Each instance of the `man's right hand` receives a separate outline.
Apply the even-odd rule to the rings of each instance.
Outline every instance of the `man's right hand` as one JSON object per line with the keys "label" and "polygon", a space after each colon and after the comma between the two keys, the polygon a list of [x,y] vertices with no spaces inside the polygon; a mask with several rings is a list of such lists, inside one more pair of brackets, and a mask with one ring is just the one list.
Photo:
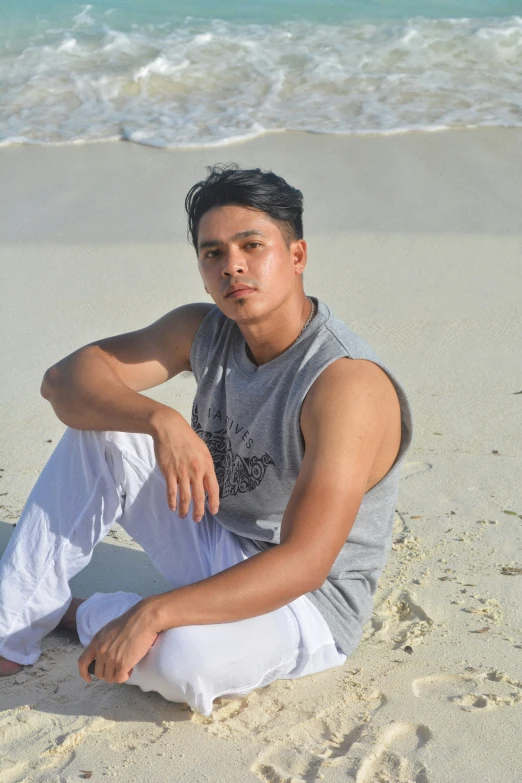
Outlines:
{"label": "man's right hand", "polygon": [[208,495],[208,506],[211,513],[216,514],[219,508],[219,487],[216,476],[212,457],[206,444],[192,429],[181,415],[171,409],[170,413],[162,411],[154,422],[154,447],[157,463],[165,478],[167,487],[167,501],[171,510],[176,510],[183,519],[188,513],[190,502],[193,501],[193,520],[198,523],[203,518],[205,507],[205,495]]}

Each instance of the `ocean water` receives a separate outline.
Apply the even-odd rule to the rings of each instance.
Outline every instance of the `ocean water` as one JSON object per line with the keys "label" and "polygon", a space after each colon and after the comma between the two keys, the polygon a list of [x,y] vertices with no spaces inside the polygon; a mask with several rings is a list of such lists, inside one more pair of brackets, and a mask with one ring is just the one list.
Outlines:
{"label": "ocean water", "polygon": [[88,5],[47,0],[0,0],[0,143],[74,143],[120,139],[164,147],[217,145],[267,132],[292,129],[323,133],[393,133],[411,130],[430,131],[449,127],[522,126],[522,2],[486,0],[356,0],[260,0],[247,2],[188,0],[97,0]]}

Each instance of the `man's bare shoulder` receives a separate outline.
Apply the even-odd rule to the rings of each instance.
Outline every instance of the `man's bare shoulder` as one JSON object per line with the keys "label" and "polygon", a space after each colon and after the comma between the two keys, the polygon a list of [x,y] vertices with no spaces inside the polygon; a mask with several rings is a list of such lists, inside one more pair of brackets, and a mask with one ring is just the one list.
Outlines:
{"label": "man's bare shoulder", "polygon": [[167,313],[155,322],[149,328],[153,328],[158,332],[164,332],[170,335],[175,332],[180,330],[190,335],[194,330],[194,334],[210,311],[215,308],[215,304],[198,302],[196,303],[191,303],[177,307]]}
{"label": "man's bare shoulder", "polygon": [[374,362],[363,359],[351,359],[344,357],[334,361],[323,370],[312,385],[306,399],[311,404],[328,400],[333,393],[337,398],[345,399],[370,395],[385,405],[389,403],[394,407],[398,400],[396,391],[390,379],[384,370]]}
{"label": "man's bare shoulder", "polygon": [[174,308],[148,326],[129,335],[134,338],[141,337],[152,345],[156,345],[158,348],[163,347],[167,350],[178,350],[180,346],[184,347],[185,354],[189,350],[195,336],[201,324],[210,311],[215,307],[208,303],[191,303]]}
{"label": "man's bare shoulder", "polygon": [[170,377],[181,369],[180,360],[183,365],[182,370],[190,370],[190,353],[193,341],[204,319],[216,305],[199,302],[180,306],[167,313],[143,331],[145,339],[150,345],[152,350],[156,350],[163,355],[165,363],[170,364],[169,373]]}
{"label": "man's bare shoulder", "polygon": [[342,358],[333,362],[321,373],[312,386],[302,406],[301,425],[307,449],[317,450],[323,453],[335,453],[338,460],[357,461],[361,467],[366,464],[366,490],[378,482],[391,467],[397,455],[401,439],[401,417],[399,400],[393,383],[383,369],[371,361]]}
{"label": "man's bare shoulder", "polygon": [[191,303],[173,309],[148,326],[135,331],[103,339],[80,350],[98,351],[122,381],[135,391],[142,391],[158,385],[184,371],[190,371],[190,353],[193,341],[202,322],[215,305],[207,303]]}

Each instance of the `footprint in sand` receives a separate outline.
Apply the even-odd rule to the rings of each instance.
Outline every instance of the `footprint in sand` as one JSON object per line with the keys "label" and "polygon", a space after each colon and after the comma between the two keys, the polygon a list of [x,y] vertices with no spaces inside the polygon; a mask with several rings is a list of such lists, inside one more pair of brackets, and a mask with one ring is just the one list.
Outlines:
{"label": "footprint in sand", "polygon": [[[59,736],[60,727],[59,720],[52,715],[43,713],[26,705],[16,709],[8,710],[0,723],[0,733],[3,750],[7,753],[2,759],[0,779],[6,783],[23,780],[31,773],[41,775],[51,771],[56,775],[63,771],[74,757],[74,748],[80,740],[74,731],[70,736]],[[19,761],[8,764],[9,756],[20,759],[20,748],[24,748],[24,762]],[[58,733],[56,741],[49,745],[49,738]],[[35,748],[39,749],[35,752],[30,752]],[[23,770],[24,776],[19,775]]]}
{"label": "footprint in sand", "polygon": [[355,783],[376,783],[381,781],[385,783],[428,783],[429,779],[427,773],[426,768],[422,762],[422,750],[432,738],[431,732],[426,725],[395,721],[383,730],[369,753],[363,758],[355,778]]}
{"label": "footprint in sand", "polygon": [[[61,780],[60,776],[75,759],[77,747],[83,743],[88,735],[105,730],[109,722],[102,717],[56,716],[49,712],[44,712],[31,706],[25,705],[3,711],[0,721],[0,734],[3,754],[0,758],[0,780],[4,783],[18,783],[23,780]],[[21,763],[20,756],[24,759]]]}
{"label": "footprint in sand", "polygon": [[234,738],[243,735],[264,737],[266,727],[270,727],[284,709],[284,703],[273,696],[273,689],[266,689],[255,691],[242,698],[229,700],[223,698],[215,702],[211,717],[206,717],[197,712],[192,715],[191,721],[205,726],[210,733],[225,739]]}
{"label": "footprint in sand", "polygon": [[464,674],[460,675],[435,675],[417,679],[413,681],[412,688],[414,695],[421,699],[430,699],[451,704],[460,709],[469,712],[480,710],[492,710],[502,707],[514,707],[522,705],[522,682],[513,679],[506,674],[494,670],[488,672]]}
{"label": "footprint in sand", "polygon": [[372,717],[386,702],[384,695],[377,692],[366,694],[359,694],[355,702],[338,702],[316,716],[293,727],[285,741],[272,744],[268,751],[260,755],[251,769],[263,783],[309,783],[345,780],[355,781],[359,759],[366,743]]}
{"label": "footprint in sand", "polygon": [[371,638],[383,642],[392,642],[395,648],[402,647],[406,645],[412,646],[420,643],[433,626],[433,621],[416,601],[408,591],[393,591],[376,606],[369,630],[365,633],[365,638]]}

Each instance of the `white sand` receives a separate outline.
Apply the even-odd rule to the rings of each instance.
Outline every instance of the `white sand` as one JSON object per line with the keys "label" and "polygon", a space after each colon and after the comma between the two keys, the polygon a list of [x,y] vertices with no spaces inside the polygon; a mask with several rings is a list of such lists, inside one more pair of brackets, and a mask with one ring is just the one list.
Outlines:
{"label": "white sand", "polygon": [[[47,637],[42,660],[15,678],[0,681],[0,781],[78,781],[84,770],[125,781],[312,783],[513,783],[520,780],[522,712],[522,576],[508,571],[522,565],[522,494],[520,484],[522,405],[522,317],[522,212],[520,200],[522,130],[483,130],[357,138],[280,134],[216,150],[166,152],[121,143],[63,148],[10,148],[0,150],[1,354],[3,381],[0,387],[3,437],[0,446],[0,543],[3,549],[30,489],[63,429],[37,391],[43,371],[54,361],[88,340],[142,326],[176,305],[204,298],[191,248],[185,243],[184,194],[211,162],[230,161],[273,168],[305,191],[305,228],[311,251],[305,286],[366,339],[405,383],[414,411],[417,435],[408,457],[398,501],[394,552],[379,587],[373,620],[360,647],[342,669],[294,682],[278,682],[240,701],[219,703],[210,720],[127,685],[83,684],[76,672],[79,644],[63,631]],[[119,528],[97,551],[91,565],[75,580],[74,593],[85,596],[97,590],[126,589],[151,594],[166,587],[144,555]],[[157,390],[157,396],[189,415],[193,379],[180,378]]]}

